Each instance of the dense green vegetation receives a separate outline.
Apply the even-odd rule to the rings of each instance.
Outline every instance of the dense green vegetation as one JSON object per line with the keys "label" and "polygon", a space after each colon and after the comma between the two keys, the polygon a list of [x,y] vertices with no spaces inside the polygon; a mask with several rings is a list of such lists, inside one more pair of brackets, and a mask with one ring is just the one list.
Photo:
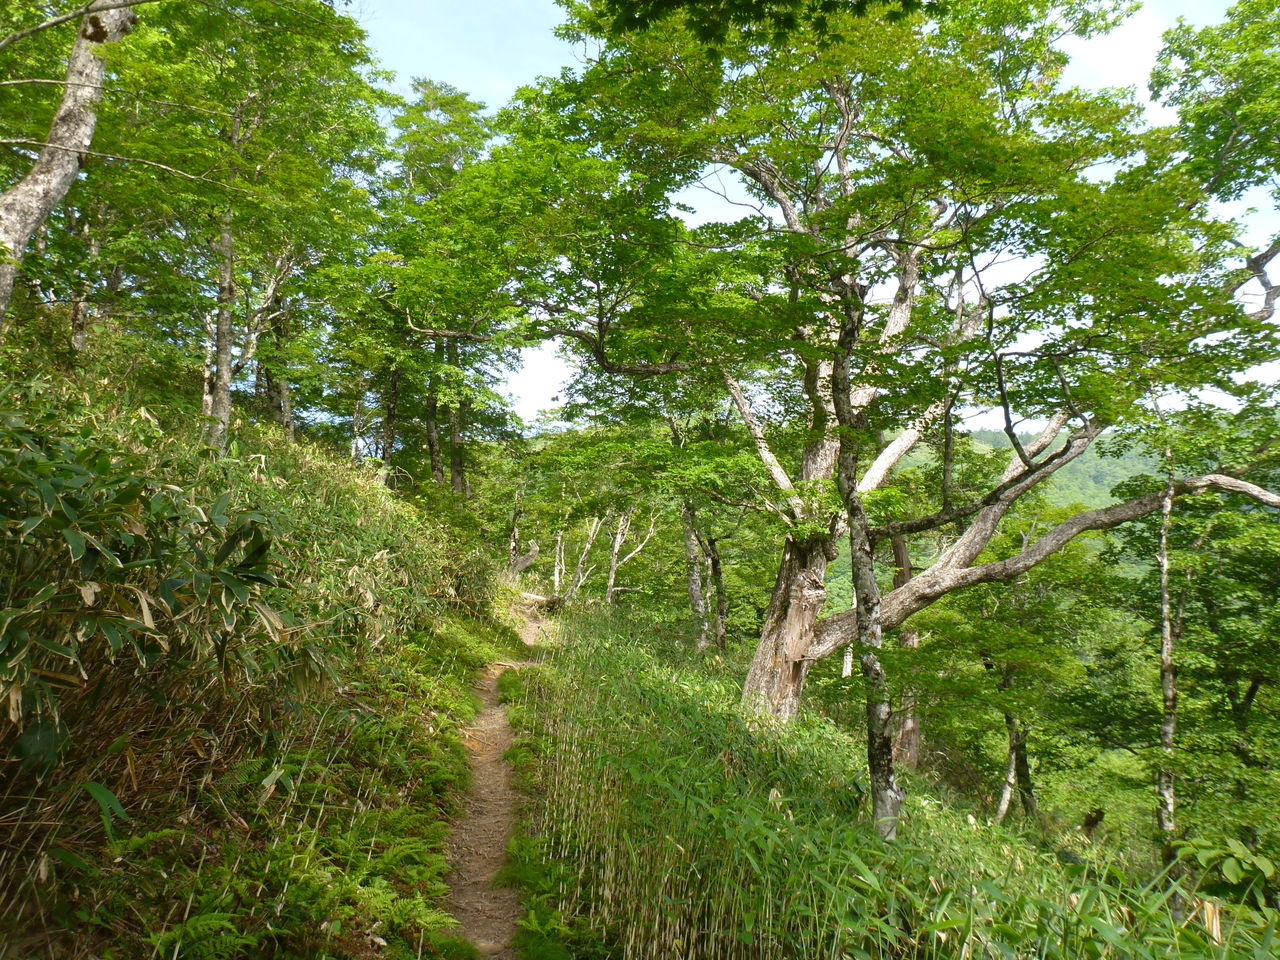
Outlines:
{"label": "dense green vegetation", "polygon": [[[439,955],[434,937],[452,921],[441,909],[444,835],[466,772],[457,729],[474,711],[470,677],[509,650],[515,636],[488,616],[491,561],[466,546],[467,524],[446,504],[411,504],[395,498],[370,470],[355,467],[310,442],[288,442],[275,426],[240,425],[228,456],[214,457],[202,446],[190,398],[157,390],[164,368],[121,358],[129,344],[113,344],[81,369],[9,386],[3,402],[7,696],[1,937],[10,956],[363,956],[374,941],[396,956]],[[118,386],[107,403],[84,400],[108,378]]]}
{"label": "dense green vegetation", "polygon": [[[1241,0],[1219,26],[1170,30],[1150,80],[1170,122],[1151,123],[1130,91],[1068,88],[1060,40],[1105,32],[1124,13],[1108,0],[962,0],[886,3],[815,0],[565,0],[563,33],[591,55],[491,110],[441,78],[416,77],[396,96],[357,22],[329,0],[220,0],[198,4],[14,0],[0,14],[0,958],[471,957],[445,909],[444,839],[468,775],[458,730],[476,711],[471,678],[515,649],[510,600],[562,621],[547,662],[502,681],[522,738],[513,753],[529,802],[507,874],[526,899],[520,949],[529,957],[1274,957],[1280,920],[1280,605],[1280,418],[1268,365],[1280,357],[1276,306],[1280,3]],[[525,349],[553,341],[575,366],[556,420],[522,424],[500,388]],[[695,213],[672,200],[710,176],[728,201]]]}
{"label": "dense green vegetation", "polygon": [[[1275,948],[1274,920],[1254,906],[1227,906],[1197,899],[1190,923],[1176,916],[1170,891],[1158,880],[1146,885],[1103,851],[1076,858],[1045,848],[1035,832],[1010,831],[978,820],[961,805],[924,792],[907,804],[902,839],[887,845],[874,833],[865,801],[866,769],[848,732],[816,715],[786,727],[747,718],[736,707],[736,670],[690,657],[687,646],[653,641],[651,625],[597,616],[572,618],[547,664],[521,674],[511,693],[524,733],[516,754],[536,801],[530,824],[544,868],[515,871],[535,893],[532,929],[542,941],[530,956],[554,955],[546,942],[579,945],[572,956],[794,957],[1268,957]],[[596,954],[581,944],[608,944]]]}

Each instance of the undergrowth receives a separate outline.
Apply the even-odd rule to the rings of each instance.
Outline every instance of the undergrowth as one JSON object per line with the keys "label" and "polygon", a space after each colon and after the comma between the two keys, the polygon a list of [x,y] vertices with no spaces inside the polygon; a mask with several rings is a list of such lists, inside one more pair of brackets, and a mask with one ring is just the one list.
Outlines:
{"label": "undergrowth", "polygon": [[106,960],[138,956],[235,957],[465,956],[438,932],[452,922],[442,908],[446,819],[468,771],[458,728],[474,715],[476,703],[469,689],[474,672],[510,650],[499,627],[451,617],[428,632],[411,635],[392,652],[364,657],[333,695],[302,708],[276,751],[242,759],[204,787],[189,810],[171,810],[175,825],[115,839],[108,847],[104,866],[86,866],[93,892],[65,905],[78,940],[92,927],[95,952]]}
{"label": "undergrowth", "polygon": [[[459,527],[458,512],[447,503],[411,504],[388,491],[372,474],[308,442],[288,442],[276,428],[238,422],[228,456],[215,457],[201,445],[189,397],[117,385],[106,391],[90,370],[59,380],[29,380],[0,390],[0,702],[0,958],[466,956],[464,948],[440,936],[443,817],[465,770],[455,728],[474,710],[468,678],[514,642],[510,631],[487,622],[492,563]],[[136,364],[125,384],[161,379],[158,368]]]}
{"label": "undergrowth", "polygon": [[643,958],[961,958],[1272,958],[1277,948],[1275,912],[1191,897],[1182,920],[1160,881],[1142,887],[1101,864],[1066,865],[1003,829],[980,823],[925,795],[908,801],[898,842],[885,845],[871,828],[862,795],[861,744],[817,716],[784,726],[739,712],[736,684],[695,667],[693,661],[605,618],[579,618],[546,666],[523,672],[512,713],[521,733],[513,754],[536,802],[515,859],[531,905],[528,923],[544,956]]}

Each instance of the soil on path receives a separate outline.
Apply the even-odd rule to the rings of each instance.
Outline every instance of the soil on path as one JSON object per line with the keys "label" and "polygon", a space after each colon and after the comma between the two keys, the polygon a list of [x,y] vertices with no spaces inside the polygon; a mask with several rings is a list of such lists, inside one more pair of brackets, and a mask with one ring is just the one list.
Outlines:
{"label": "soil on path", "polygon": [[[483,705],[473,724],[464,733],[464,742],[470,755],[471,783],[461,817],[457,820],[447,845],[447,856],[452,869],[446,880],[451,890],[446,907],[458,924],[456,932],[473,943],[483,955],[500,960],[515,960],[511,942],[519,921],[524,915],[516,890],[495,886],[493,880],[504,863],[516,820],[518,796],[514,786],[512,769],[503,756],[514,737],[504,706],[498,703],[497,679],[505,669],[521,664],[499,663],[490,668],[475,688]],[[525,643],[530,645],[539,637],[544,625],[534,615],[522,621],[520,632]]]}

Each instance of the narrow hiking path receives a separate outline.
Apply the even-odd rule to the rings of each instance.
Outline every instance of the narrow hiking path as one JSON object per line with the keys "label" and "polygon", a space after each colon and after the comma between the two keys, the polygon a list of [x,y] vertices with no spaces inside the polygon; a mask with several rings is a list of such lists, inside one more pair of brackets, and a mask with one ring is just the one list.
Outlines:
{"label": "narrow hiking path", "polygon": [[[455,823],[446,848],[451,870],[445,881],[451,886],[446,908],[457,921],[456,932],[474,944],[482,955],[500,960],[515,960],[512,940],[523,912],[516,890],[495,886],[494,878],[505,862],[508,847],[517,819],[518,797],[510,764],[503,758],[514,737],[505,706],[499,703],[497,681],[505,670],[524,663],[497,663],[489,668],[474,689],[481,696],[482,706],[472,725],[464,731],[463,740],[469,754],[471,781],[461,816]],[[521,610],[520,634],[526,645],[532,646],[547,628],[535,611]]]}

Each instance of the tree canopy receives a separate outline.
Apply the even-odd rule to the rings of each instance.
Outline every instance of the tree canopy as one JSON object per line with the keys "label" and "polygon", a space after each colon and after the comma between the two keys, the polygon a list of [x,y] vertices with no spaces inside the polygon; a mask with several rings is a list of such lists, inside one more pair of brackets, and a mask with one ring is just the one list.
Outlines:
{"label": "tree canopy", "polygon": [[[384,602],[363,577],[394,562],[382,544],[287,619],[270,611],[269,517],[184,504],[177,481],[131,481],[165,430],[181,430],[202,485],[221,475],[289,488],[240,443],[269,430],[283,451],[314,441],[413,515],[437,518],[489,559],[442,572],[450,603],[478,604],[476,581],[496,570],[525,602],[624,633],[706,673],[732,724],[792,741],[818,713],[866,744],[848,802],[882,846],[912,829],[912,795],[941,784],[996,825],[1013,821],[1071,857],[1108,841],[1103,819],[1122,820],[1128,868],[1168,885],[1170,916],[1186,911],[1180,885],[1198,870],[1239,906],[1274,907],[1276,674],[1274,644],[1280,432],[1276,385],[1280,180],[1280,7],[1275,0],[1240,0],[1220,25],[1171,28],[1150,77],[1170,122],[1154,122],[1131,90],[1064,84],[1065,42],[1109,31],[1128,11],[1115,0],[574,0],[559,31],[590,55],[491,108],[438,76],[415,76],[398,95],[357,22],[328,0],[225,0],[197,5],[95,0],[83,5],[18,2],[0,13],[0,352],[24,409],[4,415],[8,550],[23,646],[5,662],[20,779],[53,770],[63,747],[58,697],[91,681],[78,650],[101,636],[113,670],[135,629],[144,672],[168,657],[155,620],[201,622],[226,650],[238,622],[285,646],[323,616],[341,633],[411,589],[402,570]],[[552,348],[574,366],[553,419],[523,423],[504,386],[530,347]],[[34,536],[60,612],[54,618],[22,548]],[[133,417],[115,440],[93,445],[94,425]],[[720,196],[696,212],[682,199],[712,183]],[[645,654],[603,654],[648,676]],[[112,615],[92,613],[110,583]]]}

